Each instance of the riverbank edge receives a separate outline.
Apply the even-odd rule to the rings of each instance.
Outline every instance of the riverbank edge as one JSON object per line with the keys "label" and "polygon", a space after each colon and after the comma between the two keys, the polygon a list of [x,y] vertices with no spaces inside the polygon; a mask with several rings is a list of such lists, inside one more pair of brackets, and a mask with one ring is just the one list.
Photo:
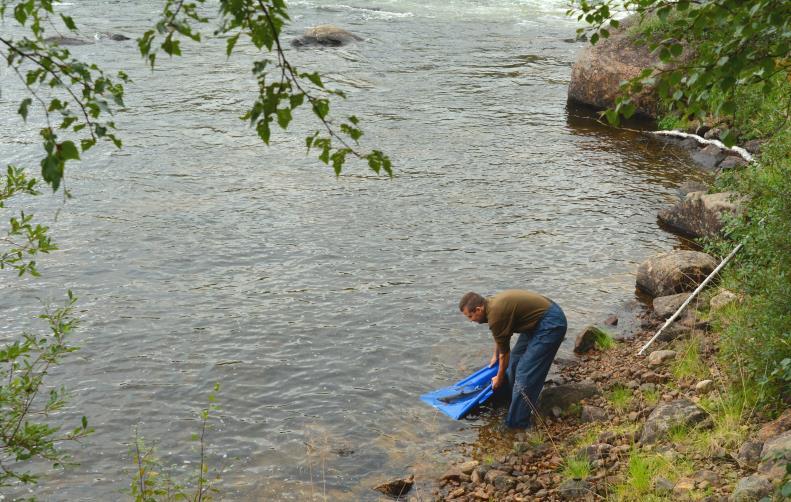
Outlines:
{"label": "riverbank edge", "polygon": [[[615,343],[607,336],[570,365],[561,369],[564,385],[583,389],[583,398],[557,406],[528,433],[493,434],[481,429],[480,443],[490,442],[490,447],[469,452],[463,461],[449,466],[432,495],[433,500],[701,500],[779,500],[789,493],[787,454],[791,438],[791,411],[783,401],[777,406],[785,411],[771,421],[771,411],[758,408],[746,376],[734,379],[731,370],[723,365],[720,345],[730,309],[738,307],[747,292],[738,290],[728,291],[716,282],[688,307],[685,315],[669,327],[673,335],[655,343],[647,357],[636,354],[673,311],[652,305],[630,337]],[[702,168],[716,171],[717,175],[745,168],[767,140],[747,142],[744,146],[749,156],[738,156],[694,138],[677,140],[692,151],[692,159]],[[699,125],[687,132],[704,134],[706,140],[717,136],[716,123],[703,128]],[[735,242],[720,239],[723,245],[736,246]],[[748,197],[744,191],[734,194],[738,197]],[[702,187],[700,193],[707,194],[709,187]]]}
{"label": "riverbank edge", "polygon": [[688,307],[686,315],[671,325],[672,336],[654,344],[646,357],[636,354],[671,314],[652,307],[640,317],[640,327],[620,341],[599,341],[594,348],[560,370],[563,382],[558,387],[584,398],[563,402],[563,407],[556,406],[527,433],[491,433],[481,429],[481,442],[489,442],[491,447],[468,453],[463,462],[451,465],[439,479],[433,500],[593,500],[597,499],[664,500],[758,500],[776,491],[785,477],[784,465],[763,459],[777,437],[787,439],[791,418],[789,410],[772,422],[751,406],[749,398],[741,394],[748,387],[732,380],[718,360],[720,333],[711,323],[714,312],[739,299],[741,292],[727,292],[713,285]]}

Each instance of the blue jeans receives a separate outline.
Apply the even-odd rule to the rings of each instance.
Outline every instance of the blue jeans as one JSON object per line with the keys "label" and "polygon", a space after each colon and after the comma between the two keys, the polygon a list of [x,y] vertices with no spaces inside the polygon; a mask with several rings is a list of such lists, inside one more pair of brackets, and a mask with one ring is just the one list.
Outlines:
{"label": "blue jeans", "polygon": [[532,410],[537,407],[538,399],[551,365],[567,330],[567,322],[564,314],[560,307],[553,302],[550,307],[531,332],[519,334],[519,338],[510,353],[510,361],[507,373],[512,397],[508,413],[505,422],[508,427],[515,428],[526,428],[530,426]]}

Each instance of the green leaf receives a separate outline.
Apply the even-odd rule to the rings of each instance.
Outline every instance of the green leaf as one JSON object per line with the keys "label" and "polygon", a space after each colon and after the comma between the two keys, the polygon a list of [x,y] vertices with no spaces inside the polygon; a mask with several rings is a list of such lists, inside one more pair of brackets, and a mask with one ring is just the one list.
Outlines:
{"label": "green leaf", "polygon": [[226,54],[229,58],[230,57],[236,44],[237,43],[240,36],[241,32],[240,32],[228,38],[226,42]]}
{"label": "green leaf", "polygon": [[62,161],[71,160],[79,160],[80,158],[78,149],[72,141],[65,141],[59,144],[58,148]]}
{"label": "green leaf", "polygon": [[302,105],[303,104],[305,95],[302,93],[296,93],[298,94],[293,94],[289,97],[290,105],[292,110]]}
{"label": "green leaf", "polygon": [[18,114],[22,116],[23,120],[26,121],[28,116],[28,111],[29,107],[32,103],[32,98],[24,98],[20,103],[18,110]]}
{"label": "green leaf", "polygon": [[328,100],[324,99],[318,99],[313,102],[313,111],[319,118],[323,120],[328,115],[329,111],[329,104]]}
{"label": "green leaf", "polygon": [[321,88],[324,88],[324,85],[319,74],[316,72],[312,72],[314,73],[304,73],[303,76],[307,77],[313,84]]}
{"label": "green leaf", "polygon": [[277,117],[279,126],[283,129],[286,129],[292,119],[291,108],[282,108],[277,110]]}
{"label": "green leaf", "polygon": [[60,16],[67,28],[72,31],[76,31],[77,29],[76,25],[72,18],[68,16],[61,14]]}

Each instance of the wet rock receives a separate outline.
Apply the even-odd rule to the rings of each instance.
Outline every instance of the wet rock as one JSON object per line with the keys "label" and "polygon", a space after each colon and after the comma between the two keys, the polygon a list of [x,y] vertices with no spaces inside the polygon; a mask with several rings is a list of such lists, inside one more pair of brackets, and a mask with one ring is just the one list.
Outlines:
{"label": "wet rock", "polygon": [[648,357],[648,364],[652,366],[658,366],[672,360],[676,357],[677,353],[672,350],[658,350],[650,353]]}
{"label": "wet rock", "polygon": [[356,41],[362,41],[362,38],[336,26],[327,24],[328,25],[320,25],[306,30],[303,35],[292,40],[291,44],[296,47],[315,46],[335,47],[344,45]]}
{"label": "wet rock", "polygon": [[466,491],[464,487],[459,487],[454,490],[448,493],[448,498],[452,499],[455,498],[462,496]]}
{"label": "wet rock", "polygon": [[562,410],[567,409],[570,405],[578,403],[582,400],[601,394],[598,388],[595,384],[587,382],[574,382],[566,384],[544,388],[539,399],[538,409],[541,414],[545,416],[550,416],[552,409],[556,407]]}
{"label": "wet rock", "polygon": [[692,290],[710,274],[717,265],[716,259],[704,253],[695,251],[676,250],[671,252],[659,254],[646,260],[638,267],[636,283],[637,287],[654,297],[666,296]]}
{"label": "wet rock", "polygon": [[748,165],[748,161],[739,156],[729,156],[720,162],[718,168],[721,170],[726,170],[738,168]]}
{"label": "wet rock", "polygon": [[382,484],[373,489],[391,497],[400,497],[409,492],[414,484],[414,475],[410,475],[409,477],[396,479]]}
{"label": "wet rock", "polygon": [[92,41],[79,38],[60,36],[52,36],[44,39],[44,42],[51,45],[66,46],[78,46],[87,45],[92,43]]}
{"label": "wet rock", "polygon": [[660,320],[665,320],[671,317],[686,300],[691,295],[688,293],[680,293],[678,294],[670,295],[654,298],[653,303],[653,315]]}
{"label": "wet rock", "polygon": [[479,465],[479,461],[472,460],[470,461],[464,462],[458,465],[457,467],[462,474],[470,475],[475,468]]}
{"label": "wet rock", "polygon": [[732,494],[728,500],[731,502],[756,502],[768,495],[772,492],[772,485],[768,479],[758,475],[753,475],[739,480]]}
{"label": "wet rock", "polygon": [[678,188],[679,193],[683,197],[692,192],[707,192],[709,187],[704,183],[697,181],[688,181],[681,184]]}
{"label": "wet rock", "polygon": [[603,409],[595,406],[587,405],[583,405],[581,411],[580,420],[585,423],[593,422],[606,421],[608,417],[606,411]]}
{"label": "wet rock", "polygon": [[445,482],[453,481],[458,482],[460,480],[462,473],[458,468],[452,467],[441,476],[440,481]]}
{"label": "wet rock", "polygon": [[764,444],[761,454],[761,462],[758,471],[771,480],[782,480],[786,472],[786,465],[791,463],[791,431],[787,431],[782,434],[773,438],[768,439]]}
{"label": "wet rock", "polygon": [[615,315],[613,314],[608,317],[604,322],[605,325],[610,326],[617,326],[618,324],[619,318]]}
{"label": "wet rock", "polygon": [[706,379],[708,380],[703,380],[699,382],[695,385],[695,391],[699,394],[706,394],[714,390],[715,385],[713,380]]}
{"label": "wet rock", "polygon": [[[704,168],[713,169],[728,155],[724,151],[715,145],[710,144],[692,153],[692,160]],[[710,139],[709,135],[711,134],[714,137],[718,136],[718,132],[713,133],[713,131],[719,131],[715,128],[706,133],[706,139]]]}
{"label": "wet rock", "polygon": [[765,441],[775,436],[777,436],[791,429],[791,408],[788,408],[775,420],[764,425],[757,434],[758,440]]}
{"label": "wet rock", "polygon": [[491,467],[484,465],[480,465],[472,471],[471,478],[471,482],[478,484],[483,482],[488,471],[491,470]]}
{"label": "wet rock", "polygon": [[718,236],[723,227],[725,216],[735,214],[742,210],[737,194],[730,192],[725,192],[710,194],[702,192],[691,192],[683,199],[670,208],[661,210],[658,215],[659,221],[676,232],[693,237],[713,237]]}
{"label": "wet rock", "polygon": [[595,348],[597,340],[607,336],[606,332],[595,326],[589,324],[577,337],[575,343],[574,352],[579,354],[587,352]]}
{"label": "wet rock", "polygon": [[585,480],[570,479],[563,482],[558,488],[558,493],[563,500],[594,500],[594,494],[593,485]]}
{"label": "wet rock", "polygon": [[653,410],[645,422],[640,440],[644,444],[649,444],[666,437],[667,433],[675,426],[690,426],[701,425],[710,418],[708,414],[692,402],[686,399],[680,399],[665,403],[661,403]]}
{"label": "wet rock", "polygon": [[484,481],[488,483],[493,484],[495,479],[501,476],[507,476],[507,473],[498,469],[491,469],[487,471],[484,477]]}
{"label": "wet rock", "polygon": [[[621,27],[617,30],[611,30],[610,37],[600,40],[596,45],[589,45],[580,52],[572,68],[571,80],[568,90],[568,96],[570,100],[600,109],[614,107],[616,98],[620,95],[620,82],[634,78],[645,68],[662,66],[657,54],[652,53],[645,44],[636,44],[626,28],[635,22],[631,18],[622,21]],[[637,113],[652,118],[656,117],[657,107],[656,92],[647,86],[642,92],[632,98],[637,108]]]}

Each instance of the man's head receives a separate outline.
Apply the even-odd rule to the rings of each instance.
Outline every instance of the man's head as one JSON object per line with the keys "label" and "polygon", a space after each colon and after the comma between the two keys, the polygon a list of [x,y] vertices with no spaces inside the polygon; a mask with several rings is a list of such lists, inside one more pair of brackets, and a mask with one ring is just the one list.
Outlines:
{"label": "man's head", "polygon": [[486,307],[486,301],[484,297],[477,293],[473,292],[468,292],[461,298],[459,305],[460,310],[470,321],[482,324],[487,322]]}

